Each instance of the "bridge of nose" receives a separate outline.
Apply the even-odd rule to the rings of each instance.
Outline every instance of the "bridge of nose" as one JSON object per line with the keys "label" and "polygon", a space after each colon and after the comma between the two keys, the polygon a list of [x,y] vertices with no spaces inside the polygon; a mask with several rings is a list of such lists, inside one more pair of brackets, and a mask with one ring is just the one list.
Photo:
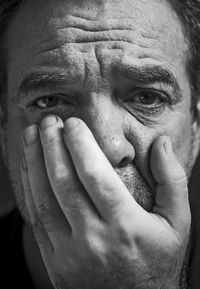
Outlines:
{"label": "bridge of nose", "polygon": [[109,160],[114,167],[125,165],[132,161],[135,155],[133,146],[128,140],[126,134],[128,130],[128,118],[126,119],[122,109],[120,107],[113,99],[108,93],[102,92],[97,93],[90,93],[86,98],[85,105],[81,107],[78,113],[77,117],[81,118],[87,125],[92,132],[98,144]]}

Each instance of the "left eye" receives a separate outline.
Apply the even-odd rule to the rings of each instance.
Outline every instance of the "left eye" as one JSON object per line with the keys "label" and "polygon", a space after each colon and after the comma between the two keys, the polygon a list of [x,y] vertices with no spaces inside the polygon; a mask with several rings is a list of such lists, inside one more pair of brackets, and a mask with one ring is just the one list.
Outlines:
{"label": "left eye", "polygon": [[137,93],[132,97],[128,101],[134,102],[140,104],[140,105],[151,106],[156,106],[161,105],[164,101],[163,97],[158,93],[150,92],[151,91],[148,91],[144,92],[139,92]]}
{"label": "left eye", "polygon": [[156,105],[160,104],[162,101],[160,97],[159,96],[152,93],[144,93],[146,94],[142,94],[138,96],[138,99],[141,104],[148,105],[154,105],[152,104]]}

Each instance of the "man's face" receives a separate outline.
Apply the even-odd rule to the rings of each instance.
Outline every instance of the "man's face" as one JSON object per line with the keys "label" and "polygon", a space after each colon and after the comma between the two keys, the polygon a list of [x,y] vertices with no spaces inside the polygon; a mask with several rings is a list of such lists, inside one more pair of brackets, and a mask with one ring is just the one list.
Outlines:
{"label": "man's face", "polygon": [[186,52],[187,48],[181,28],[180,21],[167,2],[158,0],[108,0],[94,1],[68,0],[50,1],[37,0],[25,1],[24,5],[14,17],[7,32],[6,42],[8,57],[8,121],[6,130],[7,142],[7,155],[10,175],[18,202],[23,214],[26,215],[26,211],[20,173],[20,162],[22,155],[22,148],[21,139],[23,131],[27,126],[34,123],[38,124],[48,114],[56,114],[64,120],[72,116],[80,118],[89,126],[101,148],[130,191],[144,208],[151,209],[155,183],[152,176],[149,161],[151,146],[154,140],[160,135],[169,135],[179,160],[188,174],[195,159],[192,139],[196,132],[196,127],[191,114],[191,95],[186,67]]}

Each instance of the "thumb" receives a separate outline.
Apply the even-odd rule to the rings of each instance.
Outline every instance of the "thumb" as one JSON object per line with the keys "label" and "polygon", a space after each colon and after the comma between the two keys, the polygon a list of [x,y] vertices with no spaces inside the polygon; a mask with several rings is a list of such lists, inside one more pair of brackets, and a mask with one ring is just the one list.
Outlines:
{"label": "thumb", "polygon": [[166,136],[161,136],[153,143],[152,150],[150,160],[151,169],[156,182],[156,191],[155,204],[153,209],[153,213],[157,214],[165,218],[166,221],[177,231],[183,234],[189,234],[190,225],[191,219],[190,209],[188,197],[188,190],[186,173],[178,161],[173,151],[173,150],[170,138]]}

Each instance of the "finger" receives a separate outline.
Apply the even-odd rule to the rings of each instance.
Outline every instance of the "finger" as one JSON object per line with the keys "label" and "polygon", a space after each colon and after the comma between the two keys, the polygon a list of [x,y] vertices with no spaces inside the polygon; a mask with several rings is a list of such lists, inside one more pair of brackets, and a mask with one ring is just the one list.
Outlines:
{"label": "finger", "polygon": [[53,247],[50,239],[48,235],[44,229],[37,215],[37,213],[32,194],[29,181],[28,173],[28,169],[25,157],[24,155],[21,162],[20,170],[21,169],[22,182],[24,190],[25,199],[26,207],[28,211],[29,215],[29,225],[30,223],[33,231],[33,234],[40,249],[44,250],[48,250],[51,252],[53,251]]}
{"label": "finger", "polygon": [[120,214],[131,211],[135,208],[139,206],[128,191],[124,184],[116,173],[108,160],[100,148],[90,130],[82,120],[75,118],[71,118],[65,121],[64,132],[64,139],[73,160],[78,175],[86,190],[95,204],[103,218],[109,220],[120,213]]}
{"label": "finger", "polygon": [[47,233],[53,244],[57,243],[59,234],[62,237],[70,234],[71,230],[69,225],[58,204],[55,198],[49,182],[44,163],[42,149],[39,137],[38,128],[35,124],[26,129],[24,133],[23,144],[28,170],[29,180],[30,184],[30,188],[37,213],[39,219]]}
{"label": "finger", "polygon": [[187,179],[186,174],[184,170],[178,161],[173,151],[173,150],[170,138],[162,136],[156,140],[152,147],[152,151],[150,161],[152,172],[155,179],[157,183],[155,204],[153,212],[160,215],[166,219],[174,229],[180,232],[185,233],[189,230],[191,218],[190,214],[190,210],[188,198],[188,194]]}
{"label": "finger", "polygon": [[98,218],[98,214],[95,208],[87,194],[84,189],[77,175],[73,164],[69,154],[64,144],[63,137],[63,123],[61,119],[53,116],[50,116],[42,121],[41,126],[40,134],[44,152],[45,163],[47,168],[47,171],[51,185],[53,189],[58,202],[64,213],[67,217],[73,230],[77,229],[79,230],[93,220]]}

